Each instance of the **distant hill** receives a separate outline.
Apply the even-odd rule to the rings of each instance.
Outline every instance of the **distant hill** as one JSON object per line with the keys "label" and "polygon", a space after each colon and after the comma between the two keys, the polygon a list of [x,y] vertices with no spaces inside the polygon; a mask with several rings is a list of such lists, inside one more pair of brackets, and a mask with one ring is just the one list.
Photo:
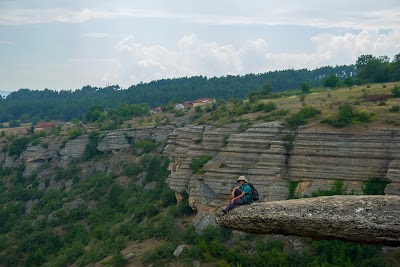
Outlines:
{"label": "distant hill", "polygon": [[302,83],[307,83],[314,87],[321,86],[326,77],[333,74],[341,79],[354,76],[355,72],[355,65],[348,66],[324,67],[313,70],[304,69],[276,71],[258,74],[247,74],[243,76],[238,76],[229,75],[221,77],[209,77],[200,76],[158,80],[147,83],[140,83],[123,90],[117,85],[109,86],[105,88],[93,87],[89,85],[74,91],[64,91],[19,89],[19,91],[10,93],[0,106],[0,122],[8,121],[10,117],[19,118],[24,114],[31,118],[36,117],[67,121],[73,118],[82,119],[92,106],[98,106],[106,110],[112,109],[121,104],[134,104],[147,103],[151,108],[168,103],[172,98],[178,101],[193,100],[206,97],[228,99],[242,99],[251,92],[258,90],[268,83],[272,86],[273,92],[299,89]]}

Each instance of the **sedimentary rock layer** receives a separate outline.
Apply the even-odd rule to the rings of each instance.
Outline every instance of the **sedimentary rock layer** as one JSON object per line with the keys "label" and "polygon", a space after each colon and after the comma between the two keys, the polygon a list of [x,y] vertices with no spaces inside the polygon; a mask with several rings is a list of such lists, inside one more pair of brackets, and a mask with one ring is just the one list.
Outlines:
{"label": "sedimentary rock layer", "polygon": [[[190,203],[195,209],[221,206],[229,197],[231,190],[236,184],[236,180],[239,175],[245,175],[257,188],[262,201],[284,200],[288,198],[290,185],[292,187],[294,195],[298,197],[310,196],[318,190],[330,190],[337,180],[343,182],[343,193],[363,194],[364,182],[376,177],[386,179],[389,183],[386,190],[386,194],[400,194],[400,181],[398,177],[400,166],[400,129],[382,129],[375,131],[358,132],[332,131],[315,131],[306,128],[292,131],[275,122],[251,125],[245,132],[238,132],[238,124],[225,125],[220,127],[202,126],[189,126],[175,129],[170,137],[165,151],[171,161],[171,174],[167,182],[172,189],[178,194],[184,191],[189,193]],[[213,158],[203,166],[204,173],[193,175],[190,165],[192,159],[206,154]]]}
{"label": "sedimentary rock layer", "polygon": [[276,234],[300,236],[316,239],[334,239],[365,243],[373,243],[394,246],[400,246],[400,196],[334,196],[332,197],[324,197],[260,203],[238,207],[222,217],[215,219],[218,224],[225,227],[246,232],[264,234]]}

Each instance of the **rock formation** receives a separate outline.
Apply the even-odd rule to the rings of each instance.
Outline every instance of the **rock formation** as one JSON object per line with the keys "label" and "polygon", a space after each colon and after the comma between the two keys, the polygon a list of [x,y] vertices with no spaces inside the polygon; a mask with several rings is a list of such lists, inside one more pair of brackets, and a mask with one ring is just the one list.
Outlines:
{"label": "rock formation", "polygon": [[[239,124],[224,125],[220,127],[202,126],[191,126],[175,129],[170,136],[165,152],[171,160],[171,174],[167,182],[177,195],[185,190],[189,195],[189,202],[191,206],[201,212],[208,212],[225,203],[239,175],[245,175],[257,188],[262,201],[287,200],[289,192],[289,185],[295,185],[294,194],[298,197],[310,196],[314,191],[331,189],[335,181],[343,181],[343,189],[345,193],[363,194],[363,183],[374,177],[385,179],[390,183],[386,189],[386,194],[400,194],[399,174],[400,170],[400,129],[385,129],[364,132],[326,131],[317,131],[305,128],[292,131],[275,122],[253,124],[245,132],[238,132]],[[193,174],[190,165],[192,159],[206,154],[212,157],[203,168],[205,172],[201,174]]]}
{"label": "rock formation", "polygon": [[314,239],[333,239],[364,243],[372,243],[393,246],[400,246],[400,196],[334,196],[281,201],[267,202],[238,207],[222,217],[216,219],[217,223],[222,226],[246,232],[264,234],[277,234],[310,237]]}

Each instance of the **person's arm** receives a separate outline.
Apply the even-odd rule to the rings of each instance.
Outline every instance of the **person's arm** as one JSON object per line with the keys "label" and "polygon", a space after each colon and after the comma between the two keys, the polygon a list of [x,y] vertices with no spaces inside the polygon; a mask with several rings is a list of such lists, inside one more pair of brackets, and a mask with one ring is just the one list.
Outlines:
{"label": "person's arm", "polygon": [[244,197],[245,193],[246,192],[242,192],[239,196],[232,198],[231,203],[233,203],[236,199],[240,199]]}
{"label": "person's arm", "polygon": [[231,199],[235,198],[235,194],[234,196],[235,192],[235,190],[239,187],[234,187],[231,194]]}

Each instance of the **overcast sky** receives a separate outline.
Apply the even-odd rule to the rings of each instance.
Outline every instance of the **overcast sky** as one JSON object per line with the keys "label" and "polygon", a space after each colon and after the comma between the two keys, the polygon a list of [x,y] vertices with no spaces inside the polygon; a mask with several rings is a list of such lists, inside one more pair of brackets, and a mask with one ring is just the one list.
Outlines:
{"label": "overcast sky", "polygon": [[109,1],[93,0],[0,0],[0,90],[14,91],[20,88],[41,89],[76,89],[88,85],[104,87],[108,84],[119,84],[123,89],[135,84],[158,79],[200,75],[211,77],[233,74],[260,73],[273,70],[308,68],[313,69],[321,66],[351,64],[362,54],[385,55],[391,58],[400,52],[400,0],[307,1],[231,0],[198,1],[184,0]]}

